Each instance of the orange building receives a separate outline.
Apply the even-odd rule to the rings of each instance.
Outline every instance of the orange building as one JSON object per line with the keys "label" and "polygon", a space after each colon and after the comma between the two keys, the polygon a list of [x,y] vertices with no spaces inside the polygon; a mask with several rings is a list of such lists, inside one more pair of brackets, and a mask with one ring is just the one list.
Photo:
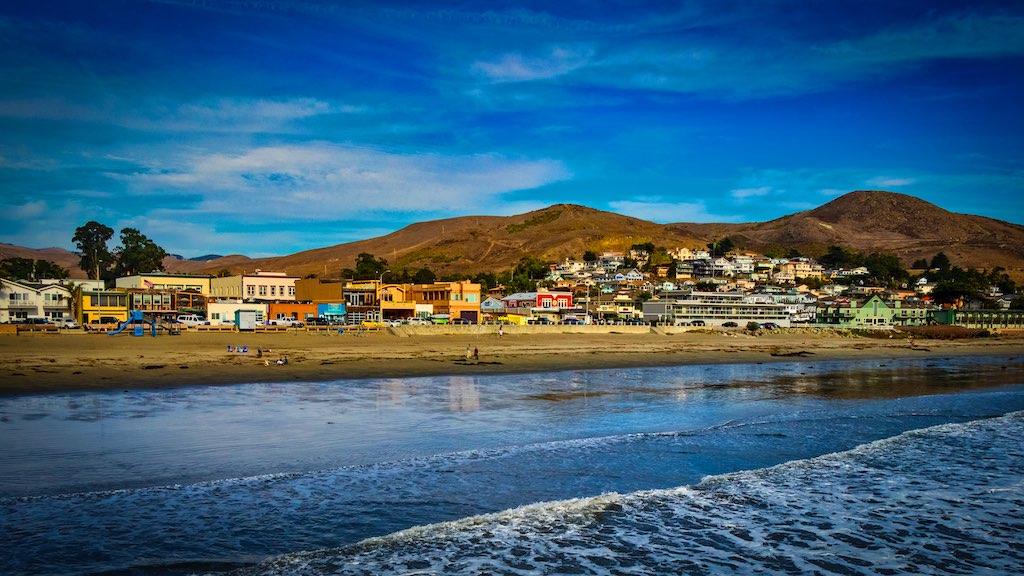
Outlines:
{"label": "orange building", "polygon": [[305,302],[327,302],[329,303],[345,301],[343,293],[344,282],[340,281],[324,280],[317,278],[307,278],[295,280],[295,300]]}
{"label": "orange building", "polygon": [[447,314],[451,319],[462,318],[477,324],[480,320],[481,285],[467,280],[462,281],[438,282],[430,284],[416,284],[411,287],[411,296],[416,303],[433,305],[434,314]]}
{"label": "orange building", "polygon": [[268,303],[267,320],[276,320],[289,318],[291,319],[305,322],[310,318],[315,318],[317,314],[316,304],[310,303],[283,302],[281,303]]}

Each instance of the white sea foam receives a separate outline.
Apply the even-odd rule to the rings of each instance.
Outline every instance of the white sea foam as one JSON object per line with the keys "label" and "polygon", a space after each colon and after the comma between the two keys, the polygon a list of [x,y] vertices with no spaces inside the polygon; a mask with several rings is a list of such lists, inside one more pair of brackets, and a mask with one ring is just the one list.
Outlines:
{"label": "white sea foam", "polygon": [[708,477],[690,489],[657,490],[531,505],[503,512],[415,528],[341,548],[287,555],[243,572],[257,575],[312,574],[554,574],[773,573],[904,574],[908,573],[1017,574],[1024,565],[1024,411],[998,418],[917,430],[845,451],[758,470]]}

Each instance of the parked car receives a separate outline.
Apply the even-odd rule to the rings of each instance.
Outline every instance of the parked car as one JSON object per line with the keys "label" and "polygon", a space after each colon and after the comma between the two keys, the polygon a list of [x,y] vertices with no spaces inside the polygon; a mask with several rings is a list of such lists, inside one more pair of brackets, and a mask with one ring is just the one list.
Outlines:
{"label": "parked car", "polygon": [[732,321],[727,321],[722,324],[723,329],[724,328],[737,328],[738,324],[736,322]]}
{"label": "parked car", "polygon": [[300,328],[304,326],[303,322],[293,318],[289,318],[281,318],[268,320],[266,323],[267,326],[274,326],[295,327]]}
{"label": "parked car", "polygon": [[416,326],[428,326],[433,324],[430,320],[423,318],[415,317],[413,318],[409,318],[405,320],[405,324]]}
{"label": "parked car", "polygon": [[193,314],[183,314],[176,317],[176,322],[187,326],[197,326],[203,324],[204,320],[197,315]]}
{"label": "parked car", "polygon": [[767,330],[775,330],[780,328],[779,325],[773,322],[767,322],[761,324],[761,328]]}
{"label": "parked car", "polygon": [[582,325],[583,323],[584,322],[576,318],[564,318],[561,323],[564,325]]}
{"label": "parked car", "polygon": [[693,326],[702,327],[706,325],[704,320],[695,320],[691,322]]}
{"label": "parked car", "polygon": [[528,320],[528,324],[539,325],[552,325],[555,323],[548,318],[542,317],[538,317],[540,318],[535,318],[531,320]]}
{"label": "parked car", "polygon": [[58,324],[61,328],[66,329],[78,329],[82,327],[74,320],[72,319],[62,319]]}
{"label": "parked car", "polygon": [[457,325],[468,325],[472,324],[472,322],[464,318],[455,318],[450,321],[450,324]]}

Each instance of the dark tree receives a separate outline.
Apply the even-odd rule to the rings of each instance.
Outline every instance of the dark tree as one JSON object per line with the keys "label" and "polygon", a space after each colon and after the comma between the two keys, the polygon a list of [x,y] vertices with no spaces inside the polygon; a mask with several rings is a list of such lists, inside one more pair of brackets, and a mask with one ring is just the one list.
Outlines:
{"label": "dark tree", "polygon": [[916,269],[920,270],[929,268],[929,264],[927,259],[916,259],[912,264],[912,269]]}
{"label": "dark tree", "polygon": [[948,257],[942,252],[940,252],[934,256],[930,264],[930,268],[939,270],[944,272],[949,270],[951,266],[951,263]]}
{"label": "dark tree", "polygon": [[121,247],[116,251],[117,261],[116,271],[118,276],[127,276],[164,270],[163,260],[167,255],[166,251],[138,230],[133,228],[123,228],[121,232]]}
{"label": "dark tree", "polygon": [[35,280],[35,261],[31,259],[15,257],[17,258],[10,258],[0,261],[0,277],[16,280]]}
{"label": "dark tree", "polygon": [[706,245],[710,253],[713,257],[720,257],[724,256],[730,252],[735,248],[734,243],[728,236],[722,239],[708,244]]}
{"label": "dark tree", "polygon": [[477,274],[472,278],[473,282],[477,283],[481,285],[481,289],[485,292],[497,286],[499,283],[495,274],[491,272],[482,272]]}
{"label": "dark tree", "polygon": [[378,259],[373,254],[367,253],[360,253],[357,257],[355,262],[354,279],[361,280],[379,279],[383,273],[387,270],[388,263],[384,258]]}
{"label": "dark tree", "polygon": [[902,264],[898,257],[890,254],[877,253],[873,253],[865,258],[864,266],[867,267],[870,277],[878,283],[890,286],[896,285],[909,279],[909,274],[902,266]]}
{"label": "dark tree", "polygon": [[588,250],[583,253],[582,259],[586,262],[596,262],[598,259],[598,255],[594,251]]}
{"label": "dark tree", "polygon": [[426,268],[421,268],[412,275],[412,282],[419,284],[429,284],[436,281],[436,274],[432,271]]}
{"label": "dark tree", "polygon": [[53,262],[46,260],[36,260],[34,264],[35,272],[35,279],[41,279],[45,278],[52,279],[65,279],[69,278],[69,271]]}
{"label": "dark tree", "polygon": [[112,238],[114,232],[111,228],[95,221],[90,221],[76,229],[73,239],[79,251],[80,257],[80,267],[86,272],[90,279],[98,279],[102,278],[114,262],[114,258],[107,246],[107,242]]}

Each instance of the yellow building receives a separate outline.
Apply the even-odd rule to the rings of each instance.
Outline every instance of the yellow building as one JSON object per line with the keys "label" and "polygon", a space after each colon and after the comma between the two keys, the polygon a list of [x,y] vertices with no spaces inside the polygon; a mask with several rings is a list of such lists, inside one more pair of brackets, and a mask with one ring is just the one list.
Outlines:
{"label": "yellow building", "polygon": [[119,289],[149,289],[182,292],[197,292],[204,296],[209,296],[211,292],[211,276],[205,275],[155,273],[142,274],[117,278],[114,286]]}
{"label": "yellow building", "polygon": [[82,291],[76,299],[75,305],[77,321],[82,325],[95,324],[107,324],[123,322],[128,319],[129,294],[118,291],[102,290],[104,291]]}

